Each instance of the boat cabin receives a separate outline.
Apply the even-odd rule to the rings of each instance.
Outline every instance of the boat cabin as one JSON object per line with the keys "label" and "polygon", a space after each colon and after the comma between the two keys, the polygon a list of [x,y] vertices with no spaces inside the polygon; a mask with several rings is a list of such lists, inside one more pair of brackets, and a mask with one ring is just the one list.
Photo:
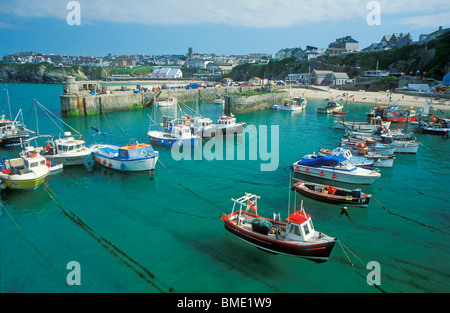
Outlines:
{"label": "boat cabin", "polygon": [[119,148],[118,152],[118,156],[119,158],[130,159],[134,159],[146,157],[149,154],[154,152],[154,151],[151,145],[148,144],[138,143],[134,145],[129,145]]}
{"label": "boat cabin", "polygon": [[183,124],[177,124],[174,128],[173,126],[172,132],[175,138],[190,138],[191,136],[191,132],[189,127]]}
{"label": "boat cabin", "polygon": [[310,215],[305,213],[304,210],[297,210],[286,219],[286,229],[285,240],[300,241],[307,241],[313,237],[315,230]]}
{"label": "boat cabin", "polygon": [[33,152],[22,152],[20,158],[11,159],[7,158],[3,158],[2,163],[0,163],[0,170],[5,174],[22,174],[27,173],[38,167],[42,166],[46,166],[46,159],[38,154]]}
{"label": "boat cabin", "polygon": [[233,124],[235,124],[236,120],[236,118],[227,116],[220,116],[222,117],[218,118],[218,122],[217,123],[219,127],[224,128],[225,128]]}
{"label": "boat cabin", "polygon": [[203,130],[208,129],[210,128],[212,124],[212,120],[209,118],[194,118],[194,129],[197,130]]}
{"label": "boat cabin", "polygon": [[349,149],[345,149],[341,147],[339,147],[332,150],[332,155],[338,156],[342,156],[346,158],[346,159],[350,159],[352,156],[352,154],[350,150]]}

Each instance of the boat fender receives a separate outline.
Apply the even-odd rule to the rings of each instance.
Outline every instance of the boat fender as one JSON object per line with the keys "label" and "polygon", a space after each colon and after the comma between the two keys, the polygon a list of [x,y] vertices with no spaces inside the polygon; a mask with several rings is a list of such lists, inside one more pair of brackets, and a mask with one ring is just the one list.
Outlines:
{"label": "boat fender", "polygon": [[305,173],[309,173],[310,171],[311,170],[307,169],[306,168]]}
{"label": "boat fender", "polygon": [[299,168],[295,168],[295,172],[296,170],[297,172],[301,170]]}
{"label": "boat fender", "polygon": [[324,176],[324,173],[322,172],[321,171],[320,176]]}
{"label": "boat fender", "polygon": [[112,163],[108,163],[108,167],[111,167],[112,165]]}
{"label": "boat fender", "polygon": [[106,160],[103,160],[102,164],[103,163],[104,166],[106,164]]}
{"label": "boat fender", "polygon": [[336,174],[333,174],[332,178],[334,179],[338,176]]}
{"label": "boat fender", "polygon": [[97,162],[98,163],[100,163],[100,159],[98,157]]}

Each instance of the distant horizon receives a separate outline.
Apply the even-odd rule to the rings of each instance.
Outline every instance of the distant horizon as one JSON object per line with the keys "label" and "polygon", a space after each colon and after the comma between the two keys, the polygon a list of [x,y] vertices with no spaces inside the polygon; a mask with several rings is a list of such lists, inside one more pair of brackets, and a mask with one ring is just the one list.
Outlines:
{"label": "distant horizon", "polygon": [[313,3],[301,0],[280,0],[276,1],[250,0],[230,0],[225,3],[218,3],[207,0],[168,0],[162,1],[146,0],[136,0],[132,2],[91,0],[69,1],[45,0],[34,3],[24,0],[4,0],[0,5],[0,36],[4,44],[0,46],[0,56],[25,51],[32,51],[44,54],[60,54],[70,56],[93,56],[102,57],[110,55],[186,55],[190,46],[194,53],[222,55],[275,54],[282,49],[312,46],[323,49],[340,37],[349,36],[358,41],[358,51],[380,41],[383,36],[395,33],[410,33],[415,43],[421,34],[430,34],[440,28],[449,28],[450,5],[448,1],[436,0],[426,1],[387,0],[373,1],[356,0],[326,1],[318,0]]}

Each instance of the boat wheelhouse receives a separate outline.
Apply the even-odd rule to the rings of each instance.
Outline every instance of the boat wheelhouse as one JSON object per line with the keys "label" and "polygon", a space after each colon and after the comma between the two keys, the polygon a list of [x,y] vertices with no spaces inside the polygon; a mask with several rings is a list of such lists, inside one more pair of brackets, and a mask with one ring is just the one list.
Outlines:
{"label": "boat wheelhouse", "polygon": [[220,130],[222,130],[223,134],[228,135],[235,135],[235,134],[239,135],[243,133],[243,130],[245,123],[242,122],[238,123],[236,121],[236,117],[235,119],[234,115],[228,116],[224,115],[220,117],[219,117],[217,121],[217,125]]}
{"label": "boat wheelhouse", "polygon": [[[227,215],[223,213],[222,218],[226,230],[246,242],[262,250],[275,254],[280,254],[308,259],[318,263],[322,263],[327,261],[337,240],[337,239],[316,231],[312,222],[311,216],[305,212],[303,206],[299,210],[295,210],[286,220],[286,222],[281,222],[280,214],[274,214],[272,219],[266,218],[258,215],[257,210],[257,202],[260,197],[246,192],[245,195],[237,199],[231,199],[234,203],[233,208],[231,213]],[[235,207],[239,204],[239,208]]]}

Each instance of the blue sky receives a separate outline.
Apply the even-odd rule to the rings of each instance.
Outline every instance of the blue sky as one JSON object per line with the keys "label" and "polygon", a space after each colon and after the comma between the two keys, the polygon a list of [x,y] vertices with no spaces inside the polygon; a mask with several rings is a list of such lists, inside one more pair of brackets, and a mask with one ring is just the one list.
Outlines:
{"label": "blue sky", "polygon": [[[66,7],[72,1],[60,0],[1,0],[0,5],[0,56],[21,51],[31,51],[71,55],[92,55],[96,56],[129,54],[186,54],[189,47],[193,47],[194,52],[222,54],[274,53],[284,48],[304,47],[308,45],[325,48],[337,38],[349,35],[359,41],[359,49],[364,48],[374,42],[379,42],[384,34],[411,33],[414,40],[418,40],[419,35],[434,32],[439,26],[450,27],[450,1],[446,0],[381,0],[377,1],[355,0],[326,1],[322,0],[175,0],[139,0],[131,1],[109,0],[78,0],[80,25],[68,25],[67,15],[74,12],[73,6]],[[373,12],[373,6],[367,7],[371,1],[380,6],[381,25],[368,25],[367,15]]]}

